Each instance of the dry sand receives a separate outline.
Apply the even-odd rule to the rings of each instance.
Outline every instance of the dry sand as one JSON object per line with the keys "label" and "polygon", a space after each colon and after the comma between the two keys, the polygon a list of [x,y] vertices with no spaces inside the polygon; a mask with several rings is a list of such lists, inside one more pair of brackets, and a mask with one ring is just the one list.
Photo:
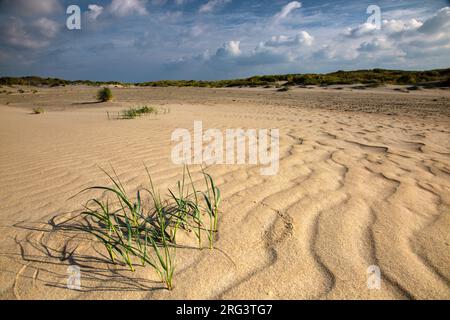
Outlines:
{"label": "dry sand", "polygon": [[[450,299],[450,94],[448,90],[422,90],[406,93],[387,88],[365,90],[337,89],[297,89],[284,93],[271,89],[131,88],[114,89],[115,102],[103,104],[92,104],[96,88],[67,87],[43,89],[23,88],[26,93],[18,93],[16,88],[7,88],[12,94],[0,94],[0,299],[255,299]],[[107,179],[98,168],[113,165],[130,191],[148,185],[143,163],[147,164],[161,192],[174,185],[181,174],[181,168],[171,163],[171,132],[176,128],[192,129],[194,120],[202,120],[205,128],[280,128],[280,171],[276,176],[261,176],[257,166],[218,165],[207,168],[222,189],[223,203],[216,250],[178,250],[174,291],[163,290],[152,269],[139,267],[134,274],[124,267],[108,264],[105,250],[84,235],[59,229],[58,225],[77,216],[87,196],[66,200],[85,187],[107,183]],[[106,109],[113,114],[120,109],[141,103],[170,109],[171,113],[131,120],[107,121]],[[67,267],[73,264],[81,266],[81,291],[67,290]],[[382,273],[381,290],[367,289],[367,267],[378,264]],[[43,115],[30,115],[31,108],[43,106],[47,112]],[[200,179],[199,168],[195,167],[194,179]]]}

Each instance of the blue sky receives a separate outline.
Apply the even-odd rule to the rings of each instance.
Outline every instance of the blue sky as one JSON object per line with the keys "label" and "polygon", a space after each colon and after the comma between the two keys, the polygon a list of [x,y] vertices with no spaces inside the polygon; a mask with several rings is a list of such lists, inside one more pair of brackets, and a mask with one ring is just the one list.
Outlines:
{"label": "blue sky", "polygon": [[[325,72],[375,67],[414,70],[450,67],[450,5],[448,1],[392,1],[363,1],[208,0],[33,0],[0,0],[0,76],[40,75],[69,79],[116,80],[134,82],[167,79],[225,79],[245,77],[258,74]],[[82,11],[81,30],[67,30],[65,9],[72,4],[79,5]],[[377,5],[382,12],[379,28],[371,21],[367,21],[370,15],[366,11],[369,5]]]}

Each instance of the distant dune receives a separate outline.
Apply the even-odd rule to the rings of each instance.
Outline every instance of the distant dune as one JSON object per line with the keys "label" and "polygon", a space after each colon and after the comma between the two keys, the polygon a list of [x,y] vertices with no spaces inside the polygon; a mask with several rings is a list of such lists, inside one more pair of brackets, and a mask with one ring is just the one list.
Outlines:
{"label": "distant dune", "polygon": [[81,80],[71,81],[55,78],[45,78],[33,76],[27,77],[4,77],[0,78],[0,85],[23,85],[46,86],[58,86],[78,84],[97,86],[105,85],[120,86],[129,86],[133,85],[140,86],[169,87],[167,86],[184,87],[213,87],[217,88],[226,87],[246,87],[268,86],[272,85],[279,86],[283,84],[287,86],[304,85],[327,85],[350,84],[364,84],[374,86],[386,84],[415,85],[421,85],[427,87],[450,87],[450,68],[447,69],[441,69],[422,71],[411,71],[379,69],[348,71],[344,71],[340,70],[332,73],[322,74],[298,74],[270,75],[256,76],[244,79],[221,80],[213,81],[183,80],[166,80],[136,83],[125,83],[117,81],[99,81]]}

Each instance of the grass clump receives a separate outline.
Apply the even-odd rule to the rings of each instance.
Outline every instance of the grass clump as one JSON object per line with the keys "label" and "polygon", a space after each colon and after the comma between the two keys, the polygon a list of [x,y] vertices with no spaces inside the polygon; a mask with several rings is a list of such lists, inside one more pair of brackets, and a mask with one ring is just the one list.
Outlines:
{"label": "grass clump", "polygon": [[37,108],[33,108],[32,112],[37,115],[38,114],[43,114],[45,112],[44,108],[40,107],[35,107]]}
{"label": "grass clump", "polygon": [[158,112],[156,108],[147,106],[141,106],[143,107],[131,108],[122,111],[120,114],[120,118],[123,119],[133,119],[148,114],[157,114]]}
{"label": "grass clump", "polygon": [[163,200],[154,185],[148,170],[146,167],[150,187],[137,190],[136,196],[132,198],[127,192],[113,168],[113,175],[105,171],[111,182],[111,186],[96,186],[80,191],[94,190],[101,191],[106,200],[95,198],[87,202],[82,213],[87,219],[87,224],[83,226],[81,230],[95,236],[104,246],[112,263],[119,263],[127,265],[131,271],[135,271],[136,260],[142,267],[149,266],[155,271],[168,290],[173,290],[173,279],[176,263],[176,252],[179,247],[177,243],[177,233],[181,230],[187,232],[193,231],[198,241],[198,248],[202,249],[202,233],[207,232],[209,243],[209,248],[214,248],[215,236],[217,232],[220,200],[220,192],[210,175],[201,170],[207,187],[204,192],[198,191],[192,179],[190,170],[186,167],[183,171],[182,180],[177,182],[177,191],[169,190],[169,197]]}
{"label": "grass clump", "polygon": [[210,224],[208,232],[209,244],[210,249],[213,249],[215,238],[217,231],[219,209],[221,198],[219,188],[215,184],[212,178],[209,174],[204,173],[205,182],[207,187],[206,193],[202,193],[206,204],[206,211],[209,217]]}
{"label": "grass clump", "polygon": [[97,93],[97,99],[102,102],[107,102],[113,99],[113,95],[111,89],[106,87],[103,87],[105,88],[99,90]]}

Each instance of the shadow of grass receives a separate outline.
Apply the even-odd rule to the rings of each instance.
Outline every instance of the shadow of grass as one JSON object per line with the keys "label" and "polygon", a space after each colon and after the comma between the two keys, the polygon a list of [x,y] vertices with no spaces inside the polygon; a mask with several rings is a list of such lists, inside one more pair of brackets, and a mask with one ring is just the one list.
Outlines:
{"label": "shadow of grass", "polygon": [[[27,267],[47,274],[51,280],[40,280],[44,286],[70,290],[66,284],[68,277],[65,266],[79,266],[82,277],[82,285],[78,292],[131,292],[164,290],[165,288],[160,281],[155,281],[140,277],[129,271],[125,264],[112,264],[107,256],[92,245],[93,241],[83,229],[90,226],[85,224],[86,220],[78,214],[69,213],[69,218],[64,216],[68,214],[61,214],[51,218],[46,223],[34,222],[19,222],[12,225],[16,228],[27,231],[25,237],[19,238],[17,235],[14,239],[20,253],[16,254],[1,254],[14,260]],[[90,243],[89,250],[84,250],[85,243]],[[91,251],[87,254],[82,254],[77,251]],[[22,278],[28,278],[32,280],[30,276],[21,275]],[[61,273],[61,266],[64,271]]]}

